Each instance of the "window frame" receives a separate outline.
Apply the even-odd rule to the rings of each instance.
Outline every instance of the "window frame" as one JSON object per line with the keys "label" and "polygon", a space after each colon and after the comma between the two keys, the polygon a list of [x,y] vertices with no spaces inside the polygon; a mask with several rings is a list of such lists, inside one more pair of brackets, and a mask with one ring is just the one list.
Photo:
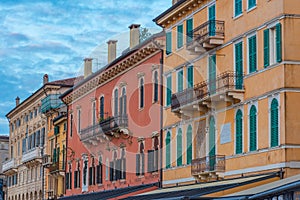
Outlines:
{"label": "window frame", "polygon": [[[257,33],[255,32],[256,33],[249,34],[247,37],[247,73],[250,74],[255,73],[258,69],[258,42]],[[255,49],[256,53],[256,58],[255,62],[256,62],[255,70],[250,72],[250,41],[249,43],[250,38],[253,38],[251,37],[255,37],[255,41],[256,47]]]}
{"label": "window frame", "polygon": [[[258,139],[259,141],[258,135],[259,137],[258,130],[258,103],[256,102],[253,103],[248,105],[248,151],[250,152],[254,152],[258,150]],[[250,150],[251,146],[250,145],[250,139],[251,135],[250,135],[251,130],[250,126],[251,124],[250,119],[251,121],[250,117],[251,113],[250,114],[252,106],[254,106],[256,110],[256,149],[254,150]]]}
{"label": "window frame", "polygon": [[[275,148],[279,146],[280,146],[280,97],[277,93],[277,95],[273,96],[268,99],[269,107],[269,111],[268,109],[269,115],[268,113],[269,119],[269,147],[271,148]],[[271,116],[272,112],[271,113],[272,105],[273,100],[277,100],[278,105],[277,109],[278,113],[277,112],[278,116],[277,115],[278,119],[278,125],[277,123],[278,129],[278,144],[275,146],[270,145],[272,144],[272,139],[271,141],[272,133],[272,124],[271,120],[272,120]]]}
{"label": "window frame", "polygon": [[[235,155],[239,155],[244,153],[244,132],[245,134],[244,129],[244,116],[243,107],[238,107],[240,108],[237,108],[235,112],[234,123],[234,153]],[[242,128],[241,133],[242,139],[241,144],[242,146],[241,153],[237,153],[236,145],[237,143],[237,115],[240,110],[242,115],[241,121],[242,119]]]}
{"label": "window frame", "polygon": [[[181,69],[176,70],[176,92],[179,93],[177,92],[181,92],[183,91],[185,87],[184,86],[184,72],[183,68],[179,68]],[[179,81],[181,81],[182,85],[182,88],[179,88]],[[182,80],[179,80],[180,77],[180,73],[182,73],[181,78]],[[179,90],[180,89],[182,90]]]}
{"label": "window frame", "polygon": [[[234,0],[233,3],[233,11],[234,15],[233,18],[235,19],[241,17],[243,14],[243,0]],[[241,10],[239,14],[236,13],[236,1],[241,1]]]}
{"label": "window frame", "polygon": [[[184,45],[184,41],[183,36],[184,36],[183,31],[184,33],[184,28],[183,23],[179,24],[178,24],[176,28],[177,28],[176,35],[177,41],[176,50],[178,50],[182,49]],[[179,31],[180,27],[182,29],[181,32],[182,30],[181,36]]]}
{"label": "window frame", "polygon": [[[172,102],[172,73],[171,73],[167,75],[166,76],[166,88],[165,86],[166,90],[166,94],[165,92],[166,96],[165,105],[166,107],[170,107]],[[168,93],[170,90],[170,99],[169,97],[170,102],[168,102]],[[168,88],[168,80],[170,77],[170,88]]]}
{"label": "window frame", "polygon": [[248,7],[250,6],[249,2],[252,0],[247,0],[247,12],[249,12],[256,8],[257,6],[257,2],[258,1],[254,0],[255,1],[255,5],[251,6],[253,7]]}
{"label": "window frame", "polygon": [[172,30],[168,31],[166,33],[166,56],[168,56],[172,54]]}
{"label": "window frame", "polygon": [[138,82],[139,94],[139,109],[141,110],[145,108],[145,79],[144,77],[140,77]]}

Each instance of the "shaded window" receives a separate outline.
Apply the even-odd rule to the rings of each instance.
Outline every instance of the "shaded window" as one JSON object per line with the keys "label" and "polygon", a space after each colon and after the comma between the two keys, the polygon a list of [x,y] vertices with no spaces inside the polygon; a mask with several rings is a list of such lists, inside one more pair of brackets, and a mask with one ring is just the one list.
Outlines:
{"label": "shaded window", "polygon": [[118,89],[115,89],[114,94],[114,116],[118,116]]}
{"label": "shaded window", "polygon": [[140,93],[140,108],[143,108],[144,106],[144,80],[142,77],[140,80],[140,85],[139,89]]}
{"label": "shaded window", "polygon": [[171,168],[171,134],[168,130],[166,138],[166,143],[165,141],[166,145],[166,168]]}
{"label": "shaded window", "polygon": [[193,126],[189,125],[187,131],[187,156],[186,160],[187,159],[186,163],[187,165],[191,164],[192,160],[193,145],[192,142],[192,127]]}
{"label": "shaded window", "polygon": [[156,70],[154,73],[154,91],[153,91],[154,93],[153,97],[153,101],[156,102],[158,101],[158,73]]}
{"label": "shaded window", "polygon": [[104,98],[103,95],[100,99],[100,121],[104,119]]}
{"label": "shaded window", "polygon": [[257,110],[255,106],[253,105],[252,104],[250,111],[250,139],[249,150],[251,151],[255,151],[257,148]]}
{"label": "shaded window", "polygon": [[181,166],[182,164],[182,152],[183,154],[182,149],[182,130],[183,129],[179,128],[177,134],[177,139],[176,137],[177,141],[177,166]]}
{"label": "shaded window", "polygon": [[126,92],[126,88],[123,88],[122,91],[120,99],[120,115],[126,115],[127,111],[127,101]]}
{"label": "shaded window", "polygon": [[243,149],[242,141],[243,139],[243,115],[241,110],[238,110],[236,114],[236,136],[235,140],[236,144],[236,152],[234,153],[238,154],[242,153]]}
{"label": "shaded window", "polygon": [[278,124],[279,118],[279,114],[278,110],[279,104],[277,100],[278,99],[273,99],[271,103],[271,114],[270,118],[271,122],[271,147],[274,147],[279,145],[279,122]]}
{"label": "shaded window", "polygon": [[145,157],[144,152],[144,144],[145,143],[141,142],[140,141],[139,152],[136,156],[136,174],[137,176],[144,175],[144,161]]}

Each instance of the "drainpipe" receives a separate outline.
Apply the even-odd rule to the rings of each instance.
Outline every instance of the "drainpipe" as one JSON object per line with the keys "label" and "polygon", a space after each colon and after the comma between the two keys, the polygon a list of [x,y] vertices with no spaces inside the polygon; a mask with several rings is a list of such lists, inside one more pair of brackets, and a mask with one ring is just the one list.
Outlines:
{"label": "drainpipe", "polygon": [[164,187],[163,186],[163,151],[163,74],[164,56],[164,51],[165,50],[161,49],[161,53],[160,68],[160,160],[160,188]]}

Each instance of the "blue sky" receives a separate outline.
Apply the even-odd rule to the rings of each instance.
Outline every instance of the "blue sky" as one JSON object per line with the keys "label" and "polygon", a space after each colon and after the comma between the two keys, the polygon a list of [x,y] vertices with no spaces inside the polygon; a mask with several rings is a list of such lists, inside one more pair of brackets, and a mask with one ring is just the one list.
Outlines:
{"label": "blue sky", "polygon": [[50,81],[76,76],[82,74],[83,60],[86,57],[96,58],[94,68],[96,70],[105,65],[107,61],[106,54],[106,42],[110,39],[118,39],[118,44],[117,51],[119,53],[127,47],[129,42],[128,30],[128,26],[133,23],[137,23],[147,28],[152,32],[156,32],[162,30],[151,21],[159,14],[171,6],[172,0],[57,0],[1,0],[0,5],[0,120],[0,134],[8,134],[8,122],[5,116],[15,105],[15,100],[16,96],[20,97],[21,101],[25,99],[42,86],[42,76],[46,73],[49,75]]}

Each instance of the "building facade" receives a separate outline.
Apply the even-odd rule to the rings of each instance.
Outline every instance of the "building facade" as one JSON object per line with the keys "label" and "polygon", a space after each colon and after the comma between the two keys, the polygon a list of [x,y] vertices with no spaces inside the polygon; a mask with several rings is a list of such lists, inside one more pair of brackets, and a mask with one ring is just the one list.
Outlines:
{"label": "building facade", "polygon": [[163,176],[164,186],[193,183],[197,181],[209,181],[284,170],[284,176],[288,177],[299,173],[300,162],[299,151],[299,138],[297,122],[299,114],[295,108],[299,93],[300,84],[296,77],[299,72],[299,49],[300,41],[296,38],[299,32],[300,10],[296,0],[275,1],[242,0],[220,1],[210,0],[192,1],[173,1],[173,5],[154,20],[159,26],[163,27],[166,33],[166,50],[164,56],[164,69],[163,74],[165,79],[163,120],[164,156],[163,164],[164,168]]}
{"label": "building facade", "polygon": [[4,174],[3,173],[2,167],[4,162],[6,162],[9,158],[9,136],[3,135],[1,135],[0,138],[0,170],[1,174],[0,179],[0,198],[1,200],[1,196],[3,200],[5,197],[5,195],[7,187],[7,180]]}
{"label": "building facade", "polygon": [[139,25],[133,23],[130,27],[130,48],[116,59],[116,47],[117,41],[108,41],[108,65],[92,74],[92,58],[85,59],[85,79],[63,95],[62,99],[68,106],[68,120],[66,182],[66,196],[70,196],[85,193],[122,188],[160,182],[159,168],[160,128],[160,109],[161,97],[160,93],[161,55],[160,45],[164,45],[164,38],[163,34],[154,35],[142,43],[139,42]]}
{"label": "building facade", "polygon": [[3,164],[3,172],[7,177],[8,187],[6,196],[8,200],[15,200],[24,199],[28,200],[35,199],[39,200],[45,198],[44,194],[45,192],[47,179],[47,171],[43,169],[42,160],[42,156],[47,153],[47,134],[48,128],[47,117],[41,112],[42,100],[53,94],[59,94],[59,92],[63,92],[73,84],[68,85],[74,79],[69,79],[51,82],[48,82],[48,75],[44,75],[43,86],[21,103],[19,98],[16,99],[16,107],[9,112],[6,116],[8,118],[10,126],[9,151],[9,160]]}

